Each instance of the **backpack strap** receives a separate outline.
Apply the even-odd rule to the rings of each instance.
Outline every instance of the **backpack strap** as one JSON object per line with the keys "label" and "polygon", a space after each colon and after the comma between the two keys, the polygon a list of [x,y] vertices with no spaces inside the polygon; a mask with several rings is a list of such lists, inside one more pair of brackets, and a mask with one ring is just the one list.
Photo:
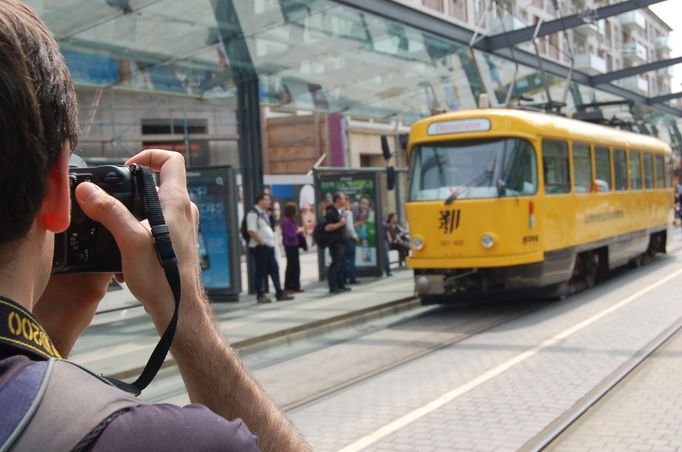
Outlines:
{"label": "backpack strap", "polygon": [[123,410],[144,404],[143,402],[115,387],[104,380],[67,361],[61,360],[49,360],[52,364],[52,372],[45,380],[45,390],[38,407],[16,441],[12,450],[17,452],[43,450],[73,450],[77,445],[82,447],[82,440],[89,437],[92,442],[97,438],[90,434],[101,425],[113,414],[120,414]]}
{"label": "backpack strap", "polygon": [[36,362],[25,367],[10,381],[0,388],[0,404],[3,408],[2,421],[0,425],[0,451],[4,452],[10,449],[15,442],[21,435],[33,417],[42,400],[54,366],[54,360]]}

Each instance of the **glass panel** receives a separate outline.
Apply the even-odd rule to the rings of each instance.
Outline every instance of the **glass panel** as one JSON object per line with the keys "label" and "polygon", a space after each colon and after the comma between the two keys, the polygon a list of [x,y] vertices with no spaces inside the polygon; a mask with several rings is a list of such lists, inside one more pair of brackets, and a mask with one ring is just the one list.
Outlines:
{"label": "glass panel", "polygon": [[644,160],[645,178],[645,186],[648,190],[654,188],[653,160],[653,156],[649,153],[644,153],[643,156]]}
{"label": "glass panel", "polygon": [[591,191],[592,181],[592,164],[589,145],[581,143],[573,143],[573,162],[575,178],[575,193],[587,193]]}
{"label": "glass panel", "polygon": [[598,187],[598,191],[601,192],[611,191],[612,180],[611,179],[611,166],[609,152],[609,148],[597,146],[595,149],[596,181]]}
{"label": "glass panel", "polygon": [[672,188],[673,184],[673,172],[672,163],[671,159],[667,158],[666,161],[667,172],[666,173],[667,186],[668,188]]}
{"label": "glass panel", "polygon": [[642,190],[641,160],[640,152],[631,151],[629,160],[630,164],[630,173],[631,189],[636,190]]}
{"label": "glass panel", "polygon": [[520,139],[497,139],[493,140],[450,142],[421,146],[414,149],[412,154],[410,200],[417,201],[481,198],[490,198],[502,196],[519,196],[536,194],[537,188],[537,170],[534,149],[528,141]]}
{"label": "glass panel", "polygon": [[616,187],[616,191],[625,191],[628,189],[627,168],[626,154],[624,150],[618,149],[614,149],[614,167]]}
{"label": "glass panel", "polygon": [[656,182],[656,188],[665,188],[665,170],[664,157],[658,154],[655,158]]}
{"label": "glass panel", "polygon": [[569,193],[571,190],[570,183],[568,146],[566,142],[545,140],[542,142],[543,164],[543,170],[545,186],[545,192],[548,194],[554,194]]}

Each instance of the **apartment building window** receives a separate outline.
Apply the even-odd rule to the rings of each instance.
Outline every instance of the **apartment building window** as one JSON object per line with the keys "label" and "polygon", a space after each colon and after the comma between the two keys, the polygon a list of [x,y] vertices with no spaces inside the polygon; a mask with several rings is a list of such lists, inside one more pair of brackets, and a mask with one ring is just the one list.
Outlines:
{"label": "apartment building window", "polygon": [[450,9],[449,14],[453,17],[457,18],[463,21],[467,21],[467,8],[466,0],[450,0]]}
{"label": "apartment building window", "polygon": [[558,59],[560,55],[559,56],[560,51],[559,46],[559,35],[557,34],[553,34],[549,36],[549,53],[552,58]]}
{"label": "apartment building window", "polygon": [[440,12],[444,12],[444,4],[443,0],[423,0],[423,5],[429,8]]}
{"label": "apartment building window", "polygon": [[612,33],[611,24],[607,22],[606,24],[605,31],[606,44],[608,47],[612,47]]}
{"label": "apartment building window", "polygon": [[533,5],[540,9],[544,9],[544,0],[533,0]]}
{"label": "apartment building window", "polygon": [[607,55],[606,57],[607,65],[607,71],[610,72],[613,70],[613,59],[611,55]]}

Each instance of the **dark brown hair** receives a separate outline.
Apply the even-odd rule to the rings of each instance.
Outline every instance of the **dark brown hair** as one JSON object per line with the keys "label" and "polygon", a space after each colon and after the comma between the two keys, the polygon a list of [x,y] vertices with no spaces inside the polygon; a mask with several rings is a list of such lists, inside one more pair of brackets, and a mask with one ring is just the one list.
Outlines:
{"label": "dark brown hair", "polygon": [[23,238],[30,228],[44,198],[49,172],[60,151],[68,140],[72,149],[76,146],[78,138],[77,103],[73,83],[56,41],[45,25],[31,9],[16,0],[0,0],[0,195],[3,207],[0,216],[0,244]]}
{"label": "dark brown hair", "polygon": [[284,217],[292,218],[292,219],[296,216],[297,210],[296,204],[292,202],[288,202],[285,206],[283,212]]}

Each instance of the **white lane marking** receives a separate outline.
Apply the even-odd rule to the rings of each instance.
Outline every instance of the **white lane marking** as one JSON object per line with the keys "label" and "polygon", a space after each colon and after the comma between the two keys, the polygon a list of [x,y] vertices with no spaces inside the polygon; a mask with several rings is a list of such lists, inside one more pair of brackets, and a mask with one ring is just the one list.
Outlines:
{"label": "white lane marking", "polygon": [[450,391],[421,407],[416,409],[342,448],[339,452],[354,452],[359,451],[369,446],[443,406],[460,396],[490,380],[543,350],[556,344],[573,334],[621,308],[650,291],[664,284],[682,273],[682,268],[655,283],[639,291],[618,303],[546,340],[533,348],[514,357],[487,371],[466,383]]}

